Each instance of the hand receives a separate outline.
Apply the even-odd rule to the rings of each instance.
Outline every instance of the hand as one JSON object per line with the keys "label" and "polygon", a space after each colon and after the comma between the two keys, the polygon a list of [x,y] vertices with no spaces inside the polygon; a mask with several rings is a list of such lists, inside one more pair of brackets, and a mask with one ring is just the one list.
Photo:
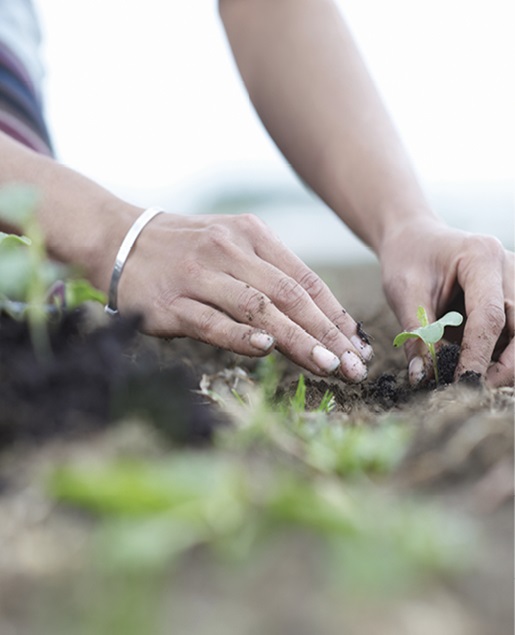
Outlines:
{"label": "hand", "polygon": [[[442,222],[432,219],[416,220],[394,230],[383,242],[379,255],[382,267],[384,288],[388,300],[404,329],[410,330],[418,326],[416,315],[419,304],[426,308],[431,322],[461,302],[467,314],[461,342],[461,351],[455,378],[459,378],[466,370],[480,373],[491,386],[514,385],[514,253],[506,251],[497,239],[489,236],[474,235],[448,227]],[[411,339],[406,345],[410,382],[416,385],[430,374],[430,364],[424,354],[424,344]]]}
{"label": "hand", "polygon": [[371,346],[358,335],[357,324],[341,306],[320,278],[287,249],[258,218],[251,215],[229,216],[180,216],[172,214],[160,214],[148,224],[138,238],[121,277],[118,293],[120,312],[137,311],[144,315],[144,329],[147,333],[166,337],[187,336],[249,356],[263,356],[275,347],[299,365],[318,375],[327,375],[337,371],[345,378],[354,382],[362,381],[367,375],[366,363],[373,355]]}

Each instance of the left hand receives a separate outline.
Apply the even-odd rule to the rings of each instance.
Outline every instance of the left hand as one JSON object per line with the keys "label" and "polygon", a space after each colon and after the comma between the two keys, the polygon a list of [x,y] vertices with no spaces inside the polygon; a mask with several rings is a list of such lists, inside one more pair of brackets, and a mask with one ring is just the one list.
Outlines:
{"label": "left hand", "polygon": [[187,336],[246,355],[261,356],[271,351],[274,346],[294,362],[317,375],[326,376],[338,372],[341,377],[357,384],[367,377],[366,362],[372,358],[372,348],[360,333],[359,325],[343,308],[323,281],[280,241],[260,219],[252,215],[196,215],[160,214],[145,229],[139,237],[129,258],[120,283],[118,296],[120,312],[137,312],[143,315],[143,331],[165,337]]}

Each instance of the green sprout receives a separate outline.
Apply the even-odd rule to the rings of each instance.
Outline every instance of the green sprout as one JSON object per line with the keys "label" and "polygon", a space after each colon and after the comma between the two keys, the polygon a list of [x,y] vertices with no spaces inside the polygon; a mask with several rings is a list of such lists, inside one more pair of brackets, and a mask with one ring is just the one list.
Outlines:
{"label": "green sprout", "polygon": [[[39,192],[29,185],[14,184],[0,187],[0,221],[9,227],[18,227],[23,235],[0,232],[0,311],[8,314],[14,319],[27,320],[35,350],[43,357],[49,350],[47,324],[50,317],[55,314],[59,315],[64,308],[70,310],[89,300],[105,303],[105,294],[95,289],[85,280],[70,277],[70,270],[50,259],[46,250],[43,232],[36,218],[36,210],[39,200]],[[60,279],[66,277],[65,283]]]}
{"label": "green sprout", "polygon": [[425,343],[430,353],[433,363],[435,380],[438,385],[438,372],[436,351],[435,344],[441,340],[444,334],[444,328],[447,326],[457,326],[461,325],[463,321],[463,317],[459,312],[453,311],[449,312],[439,319],[432,323],[429,323],[427,313],[424,307],[419,306],[417,312],[417,316],[420,326],[412,331],[405,331],[398,334],[393,341],[394,347],[401,347],[409,338],[419,338]]}
{"label": "green sprout", "polygon": [[[296,391],[294,396],[290,398],[290,406],[293,412],[300,413],[304,413],[306,410],[306,386],[304,374],[300,374],[297,385]],[[328,390],[326,390],[319,405],[315,410],[315,412],[329,414],[336,406],[335,396]]]}

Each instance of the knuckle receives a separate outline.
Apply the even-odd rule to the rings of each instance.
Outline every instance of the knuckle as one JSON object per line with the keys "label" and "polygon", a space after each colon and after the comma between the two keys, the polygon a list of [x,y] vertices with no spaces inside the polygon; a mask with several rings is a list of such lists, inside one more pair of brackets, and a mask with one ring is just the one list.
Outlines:
{"label": "knuckle", "polygon": [[327,328],[320,341],[331,351],[336,351],[341,341],[342,337],[341,332],[336,326],[332,325],[328,328]]}
{"label": "knuckle", "polygon": [[480,349],[475,351],[473,359],[471,355],[467,361],[468,362],[466,370],[470,367],[476,369],[478,364],[483,373],[485,369],[486,370],[489,365],[491,360],[489,356],[486,351]]}
{"label": "knuckle", "polygon": [[266,295],[258,291],[250,291],[246,290],[241,295],[238,304],[239,313],[244,316],[247,321],[251,322],[255,316],[265,313],[266,309],[270,302]]}
{"label": "knuckle", "polygon": [[225,226],[217,224],[213,224],[205,229],[203,237],[203,248],[219,250],[228,248],[230,242],[230,230]]}
{"label": "knuckle", "polygon": [[482,308],[484,318],[487,322],[489,327],[496,332],[501,332],[505,325],[506,321],[506,317],[505,312],[503,307],[497,304],[492,303],[488,303]]}
{"label": "knuckle", "polygon": [[153,305],[157,311],[169,311],[176,301],[179,295],[175,289],[168,289],[161,290],[155,297]]}
{"label": "knuckle", "polygon": [[475,254],[487,254],[489,258],[493,258],[503,260],[505,252],[504,248],[500,240],[494,236],[481,235],[469,237],[471,250]]}
{"label": "knuckle", "polygon": [[198,332],[202,339],[206,341],[211,340],[214,332],[217,320],[217,316],[216,312],[211,309],[204,309],[198,317],[197,328]]}
{"label": "knuckle", "polygon": [[285,310],[294,310],[306,299],[306,292],[300,284],[291,278],[284,276],[279,279],[275,284],[273,290],[272,297],[277,304],[285,308]]}
{"label": "knuckle", "polygon": [[253,233],[256,232],[262,232],[268,230],[268,228],[262,219],[253,214],[249,213],[245,213],[237,216],[237,221],[245,230]]}
{"label": "knuckle", "polygon": [[305,274],[301,276],[299,283],[303,288],[307,292],[311,298],[316,299],[322,295],[325,290],[325,284],[317,274],[311,270],[307,270]]}
{"label": "knuckle", "polygon": [[288,352],[293,352],[297,347],[299,339],[299,331],[294,325],[290,325],[285,328],[283,332],[278,339],[280,342],[281,348]]}
{"label": "knuckle", "polygon": [[203,268],[199,261],[193,258],[189,258],[184,260],[181,267],[187,280],[198,280],[202,276],[203,272]]}

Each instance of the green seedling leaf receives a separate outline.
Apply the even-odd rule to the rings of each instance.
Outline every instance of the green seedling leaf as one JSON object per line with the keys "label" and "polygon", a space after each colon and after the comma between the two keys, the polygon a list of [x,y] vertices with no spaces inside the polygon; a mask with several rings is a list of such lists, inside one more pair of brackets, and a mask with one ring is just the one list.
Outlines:
{"label": "green seedling leaf", "polygon": [[460,326],[463,321],[463,317],[460,313],[455,311],[451,311],[442,317],[436,322],[445,326]]}
{"label": "green seedling leaf", "polygon": [[107,298],[106,294],[92,286],[87,280],[81,279],[74,279],[66,282],[65,293],[65,301],[67,309],[73,309],[88,301],[94,301],[103,304],[107,304]]}
{"label": "green seedling leaf", "polygon": [[24,300],[26,291],[29,285],[32,275],[32,268],[30,255],[26,249],[17,249],[9,249],[1,253],[0,262],[0,294],[4,295],[13,300]]}
{"label": "green seedling leaf", "polygon": [[435,344],[441,340],[444,334],[444,330],[445,326],[459,326],[463,321],[463,317],[460,313],[453,311],[449,312],[433,323],[429,323],[425,307],[419,306],[417,312],[417,317],[421,326],[413,331],[406,331],[399,334],[394,338],[393,345],[398,348],[405,343],[408,339],[415,338],[421,339],[426,345],[430,353],[433,364],[435,380],[438,385],[438,368]]}
{"label": "green seedling leaf", "polygon": [[306,388],[304,375],[300,373],[296,391],[294,397],[290,399],[290,404],[293,410],[297,412],[301,413],[305,411],[306,396]]}
{"label": "green seedling leaf", "polygon": [[421,326],[413,331],[406,331],[399,334],[394,339],[393,344],[396,348],[402,345],[410,338],[420,338],[426,345],[435,344],[442,339],[445,326],[459,326],[463,321],[463,317],[460,313],[453,311],[449,312],[438,320],[432,323],[428,323],[426,311],[423,307],[419,307],[417,314]]}
{"label": "green seedling leaf", "polygon": [[399,333],[394,339],[393,342],[394,347],[399,347],[403,345],[408,339],[416,339],[421,337],[417,331],[409,332],[407,331]]}
{"label": "green seedling leaf", "polygon": [[422,327],[426,326],[430,323],[429,322],[426,310],[423,306],[419,306],[417,312],[417,318],[419,322],[419,323]]}
{"label": "green seedling leaf", "polygon": [[37,189],[29,185],[23,184],[12,184],[0,187],[0,219],[11,225],[22,227],[26,226],[34,217],[36,206],[39,198]]}
{"label": "green seedling leaf", "polygon": [[2,253],[8,250],[22,246],[28,246],[31,244],[31,240],[25,236],[21,236],[14,234],[9,234],[4,232],[0,232],[0,249]]}
{"label": "green seedling leaf", "polygon": [[436,343],[442,339],[444,332],[444,326],[436,322],[418,328],[410,332],[404,332],[397,335],[393,342],[395,347],[398,347],[405,343],[406,340],[412,338],[419,338],[427,345]]}
{"label": "green seedling leaf", "polygon": [[334,396],[332,392],[328,390],[326,390],[318,407],[315,411],[328,414],[336,407],[336,401]]}

